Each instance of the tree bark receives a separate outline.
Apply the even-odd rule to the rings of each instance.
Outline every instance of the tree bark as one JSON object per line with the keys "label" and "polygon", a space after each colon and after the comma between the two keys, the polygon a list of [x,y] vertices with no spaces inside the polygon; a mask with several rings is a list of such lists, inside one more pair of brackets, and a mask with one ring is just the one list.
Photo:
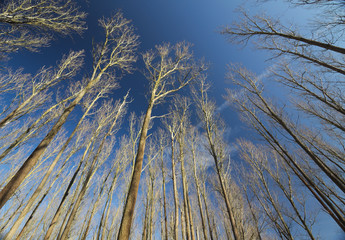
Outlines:
{"label": "tree bark", "polygon": [[128,240],[130,235],[131,225],[132,224],[135,207],[141,174],[142,166],[144,155],[145,148],[148,129],[151,117],[152,110],[154,102],[151,99],[144,119],[139,142],[138,149],[135,162],[133,174],[127,198],[125,205],[122,219],[118,235],[118,239]]}

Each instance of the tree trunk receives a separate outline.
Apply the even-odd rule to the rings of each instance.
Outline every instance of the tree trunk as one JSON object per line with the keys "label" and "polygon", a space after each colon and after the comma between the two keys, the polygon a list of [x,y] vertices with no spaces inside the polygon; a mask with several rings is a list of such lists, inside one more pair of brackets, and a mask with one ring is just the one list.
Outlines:
{"label": "tree trunk", "polygon": [[[164,227],[165,235],[164,239],[167,240],[168,240],[168,228],[167,215],[166,202],[166,198],[165,175],[164,167],[163,162],[163,157],[162,159],[162,183],[163,191],[163,201],[164,217]],[[163,155],[163,150],[162,153]]]}
{"label": "tree trunk", "polygon": [[6,202],[10,199],[17,189],[22,182],[29,173],[32,168],[38,161],[45,151],[49,144],[53,139],[67,119],[68,115],[71,113],[74,108],[80,101],[86,93],[89,88],[86,87],[64,111],[58,120],[53,127],[46,136],[40,143],[12,178],[0,192],[0,210],[4,206]]}
{"label": "tree trunk", "polygon": [[185,240],[186,238],[186,231],[185,218],[184,209],[185,208],[181,207],[181,226],[182,240]]}
{"label": "tree trunk", "polygon": [[185,221],[186,239],[189,240],[191,239],[190,224],[189,213],[187,200],[188,196],[188,189],[186,185],[186,180],[184,164],[184,148],[183,150],[184,145],[183,136],[181,132],[180,133],[178,137],[179,147],[179,159],[181,163],[182,184],[183,196],[183,197],[184,217]]}
{"label": "tree trunk", "polygon": [[195,153],[194,149],[192,149],[192,153],[193,167],[194,178],[196,185],[197,196],[199,208],[200,215],[202,224],[202,228],[204,237],[204,239],[207,239],[208,238],[206,228],[204,216],[200,194],[200,185],[199,180],[197,176],[196,167],[195,157]]}
{"label": "tree trunk", "polygon": [[143,227],[142,240],[147,240],[147,233],[148,229],[147,231],[148,213],[149,203],[148,199],[148,195],[147,194],[147,199],[145,200],[147,200],[145,208],[145,212],[144,219]]}
{"label": "tree trunk", "polygon": [[151,100],[148,107],[144,120],[142,128],[139,142],[138,149],[135,162],[134,169],[127,198],[125,205],[122,219],[118,235],[118,239],[124,240],[128,240],[130,235],[131,225],[132,224],[135,207],[141,174],[145,148],[148,129],[151,117],[152,110],[154,102]]}
{"label": "tree trunk", "polygon": [[174,149],[174,140],[172,136],[171,139],[171,152],[172,170],[173,187],[174,195],[174,204],[175,208],[174,225],[174,240],[178,240],[178,225],[179,213],[179,209],[177,185],[176,172],[175,168]]}
{"label": "tree trunk", "polygon": [[207,200],[208,202],[206,194],[205,183],[203,185],[203,192],[202,194],[205,205],[205,209],[208,225],[210,234],[210,238],[211,240],[215,239],[213,237],[213,230],[211,225],[210,214],[208,209]]}
{"label": "tree trunk", "polygon": [[241,236],[236,225],[236,222],[234,218],[227,190],[226,190],[224,182],[222,177],[221,170],[219,165],[219,161],[217,153],[213,142],[212,135],[210,131],[210,124],[207,119],[205,119],[206,125],[206,130],[212,156],[214,160],[216,168],[216,171],[221,187],[222,194],[224,198],[228,215],[230,220],[233,233],[234,237],[234,240],[240,240]]}
{"label": "tree trunk", "polygon": [[194,240],[195,240],[194,231],[194,225],[193,221],[192,210],[189,197],[188,198],[188,193],[187,195],[187,204],[189,212],[188,211],[190,221],[190,225],[191,239]]}
{"label": "tree trunk", "polygon": [[228,190],[227,192],[225,186],[218,164],[218,162],[216,162],[216,167],[217,171],[216,171],[220,182],[222,193],[223,196],[226,204],[227,211],[230,221],[234,237],[234,240],[238,240],[242,239],[237,227],[237,225],[233,215],[233,213],[230,202],[228,194]]}

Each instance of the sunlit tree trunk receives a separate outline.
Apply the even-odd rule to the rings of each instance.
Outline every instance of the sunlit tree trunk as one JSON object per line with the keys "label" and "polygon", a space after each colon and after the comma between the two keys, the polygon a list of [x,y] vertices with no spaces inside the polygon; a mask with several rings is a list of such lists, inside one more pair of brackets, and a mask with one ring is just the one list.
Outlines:
{"label": "sunlit tree trunk", "polygon": [[188,194],[187,196],[188,212],[190,221],[190,225],[191,237],[192,240],[195,240],[194,229],[194,223],[193,218],[192,209],[190,201],[190,198]]}
{"label": "sunlit tree trunk", "polygon": [[130,186],[128,193],[126,202],[122,219],[119,232],[118,239],[129,239],[130,232],[134,211],[140,179],[142,167],[142,163],[144,155],[147,133],[151,116],[153,105],[152,99],[150,101],[144,120],[142,127],[139,143],[137,154],[135,162],[133,174]]}
{"label": "sunlit tree trunk", "polygon": [[178,135],[177,140],[178,138],[179,148],[179,157],[181,169],[182,181],[183,203],[184,213],[184,219],[186,234],[186,239],[191,239],[191,228],[189,215],[188,202],[188,189],[186,183],[186,176],[184,164],[184,139],[183,139],[185,134],[182,135],[181,133],[183,126],[182,126]]}
{"label": "sunlit tree trunk", "polygon": [[[160,164],[162,175],[162,186],[163,202],[164,220],[164,239],[167,240],[168,238],[168,228],[167,213],[166,194],[166,176],[164,162],[164,152],[163,137],[164,133],[162,131],[159,135],[159,139],[160,155]],[[162,237],[163,239],[163,234]]]}
{"label": "sunlit tree trunk", "polygon": [[177,240],[178,240],[178,231],[179,213],[179,202],[178,198],[177,181],[176,169],[175,162],[175,158],[174,154],[175,152],[174,145],[175,142],[173,137],[171,137],[171,153],[172,171],[173,188],[174,204],[175,213],[174,218],[174,239]]}

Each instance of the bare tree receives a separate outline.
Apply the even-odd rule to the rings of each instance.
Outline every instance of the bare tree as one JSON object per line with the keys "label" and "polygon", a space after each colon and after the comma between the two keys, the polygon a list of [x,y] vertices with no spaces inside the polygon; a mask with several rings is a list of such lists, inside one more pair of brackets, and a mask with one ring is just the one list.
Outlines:
{"label": "bare tree", "polygon": [[[99,167],[97,155],[99,155],[102,148],[97,145],[97,141],[102,134],[109,125],[109,124],[114,128],[117,121],[121,117],[125,106],[127,102],[127,94],[122,104],[118,103],[116,107],[111,104],[104,104],[100,110],[95,121],[95,125],[97,125],[93,131],[84,150],[83,156],[77,165],[67,187],[65,190],[58,206],[49,225],[49,227],[45,235],[45,239],[49,239],[57,223],[59,218],[62,214],[63,209],[61,208],[66,201],[70,191],[77,178],[78,174],[82,171],[81,176],[88,173],[88,178],[88,182],[95,172],[94,169]],[[74,200],[72,202],[76,203],[75,199],[79,198],[78,202],[80,203],[86,190],[87,184],[83,181],[83,177],[81,177],[78,182],[76,188],[75,193],[73,197]],[[101,140],[101,144],[103,144],[108,134],[110,134],[115,129],[109,129],[112,131],[107,131],[107,133],[103,135],[103,139]],[[64,222],[60,228],[60,234],[64,229]],[[94,155],[92,153],[94,148],[98,149]],[[83,191],[84,193],[79,194],[79,191]],[[78,209],[71,206],[71,208],[76,210]],[[71,219],[66,217],[65,220]],[[86,161],[91,158],[93,160]]]}
{"label": "bare tree", "polygon": [[[166,144],[167,139],[165,137],[165,133],[161,128],[158,132],[159,144],[160,162],[160,166],[162,173],[162,186],[163,202],[164,220],[164,232],[162,229],[162,239],[164,235],[164,239],[166,240],[168,239],[168,228],[167,209],[166,189],[166,171],[164,161],[164,152],[166,148],[165,149],[167,142]],[[161,210],[161,214],[162,216],[162,212]],[[162,224],[163,226],[163,223],[161,223]]]}
{"label": "bare tree", "polygon": [[[200,216],[201,220],[204,239],[208,239],[207,229],[205,221],[206,221],[204,216],[203,207],[201,196],[201,183],[198,175],[197,166],[197,152],[198,154],[197,148],[201,146],[198,145],[198,139],[199,141],[197,129],[193,128],[190,128],[189,131],[188,138],[187,138],[189,143],[191,155],[193,163],[193,176],[195,183],[196,187],[196,191],[199,209]],[[200,166],[198,164],[198,170]],[[212,240],[212,235],[211,238]]]}
{"label": "bare tree", "polygon": [[[202,70],[204,70],[202,65],[197,65],[192,62],[192,55],[189,50],[189,45],[184,43],[180,43],[175,46],[171,47],[167,44],[156,47],[156,51],[150,51],[144,54],[143,57],[146,69],[146,77],[150,82],[150,97],[147,110],[143,122],[134,168],[134,170],[124,210],[118,237],[120,239],[129,239],[130,232],[139,185],[144,155],[145,146],[149,124],[152,117],[152,110],[154,106],[165,98],[165,97],[174,93],[181,89],[197,78]],[[174,56],[171,58],[171,51],[174,51]]]}
{"label": "bare tree", "polygon": [[[277,106],[275,106],[263,96],[262,87],[257,80],[256,76],[244,68],[234,67],[232,72],[233,80],[237,79],[237,83],[245,90],[240,94],[229,91],[229,96],[243,114],[246,120],[267,142],[272,149],[284,159],[285,163],[292,169],[294,173],[312,193],[322,206],[338,224],[344,230],[344,210],[341,203],[341,198],[343,191],[343,180],[339,171],[335,168],[334,161],[327,161],[324,156],[331,156],[332,158],[337,155],[319,154],[320,148],[317,150],[312,146],[310,140],[306,140],[306,136],[315,136],[312,130],[306,126],[302,126],[290,120],[286,112]],[[323,172],[321,179],[325,180],[321,182],[314,178],[314,174],[310,174],[310,171],[304,167],[304,163],[311,164]],[[329,195],[327,189],[337,187],[336,194]],[[288,134],[282,136],[273,130],[275,128],[280,130]],[[284,145],[286,139],[290,139],[290,145]],[[317,137],[316,140],[313,144],[319,142]],[[269,123],[267,119],[273,120]],[[294,149],[301,149],[298,152]]]}
{"label": "bare tree", "polygon": [[195,101],[198,107],[200,120],[202,121],[208,143],[208,150],[214,161],[216,171],[221,189],[221,193],[224,199],[226,206],[228,216],[231,224],[232,230],[233,235],[235,240],[239,240],[243,238],[240,232],[239,224],[236,222],[231,202],[231,192],[227,191],[224,177],[223,173],[227,158],[226,154],[225,143],[223,139],[222,132],[224,129],[220,120],[216,118],[216,114],[215,110],[216,108],[214,103],[208,99],[207,91],[208,87],[204,78],[199,85],[199,89],[194,89]]}
{"label": "bare tree", "polygon": [[[279,233],[280,237],[288,239],[292,239],[296,231],[290,221],[290,220],[296,223],[296,228],[301,227],[307,236],[311,239],[316,239],[312,232],[312,225],[315,221],[311,213],[306,208],[305,204],[306,200],[304,199],[303,194],[299,194],[296,185],[290,170],[286,164],[279,158],[279,155],[266,153],[261,146],[256,147],[251,143],[246,141],[242,141],[239,143],[242,156],[250,165],[254,174],[251,176],[248,174],[246,179],[250,182],[250,188],[257,198],[265,213],[273,224],[273,228]],[[272,161],[268,161],[271,156]]]}
{"label": "bare tree", "polygon": [[27,203],[25,207],[21,212],[20,216],[17,218],[16,222],[8,233],[7,236],[12,239],[12,236],[16,231],[21,224],[24,216],[26,215],[31,207],[43,188],[51,174],[56,165],[64,152],[73,138],[75,134],[79,129],[82,123],[96,103],[100,98],[105,97],[106,93],[110,91],[115,87],[107,85],[98,92],[98,93],[94,98],[89,100],[90,102],[87,106],[84,113],[81,118],[80,118],[78,123],[62,147],[52,163],[51,164],[44,177]]}
{"label": "bare tree", "polygon": [[[0,121],[0,128],[14,120],[19,118],[28,113],[36,109],[44,100],[44,96],[41,95],[47,90],[62,81],[73,77],[81,67],[83,63],[83,51],[78,52],[71,52],[68,56],[64,56],[61,62],[56,70],[42,68],[36,75],[31,78],[30,82],[24,84],[25,91],[20,92],[22,101],[20,102],[18,106]],[[20,78],[25,80],[25,77]]]}
{"label": "bare tree", "polygon": [[[264,15],[252,16],[242,10],[242,21],[225,28],[222,33],[229,37],[229,41],[244,43],[253,39],[259,48],[271,51],[275,58],[282,59],[279,63],[269,70],[266,79],[274,80],[291,91],[293,100],[287,103],[275,102],[266,96],[265,85],[256,75],[239,66],[231,66],[229,76],[241,90],[236,92],[229,90],[229,96],[241,112],[246,120],[263,138],[272,151],[282,159],[284,164],[304,185],[312,194],[322,207],[335,221],[341,229],[345,232],[343,202],[345,190],[344,167],[344,129],[342,125],[344,117],[344,100],[342,92],[342,87],[344,80],[344,64],[342,56],[345,52],[343,47],[342,36],[344,30],[342,17],[343,5],[342,1],[315,1],[294,0],[288,1],[301,6],[320,7],[323,13],[317,20],[311,28],[303,27],[304,32],[299,30],[297,25],[286,27],[278,20]],[[306,31],[318,29],[314,33],[310,34]],[[313,124],[307,123],[306,119],[310,120]],[[277,182],[279,178],[273,178]]]}
{"label": "bare tree", "polygon": [[[98,83],[104,79],[105,73],[115,67],[116,67],[124,71],[131,71],[131,64],[135,59],[134,52],[137,46],[137,36],[133,33],[133,29],[129,25],[129,21],[123,17],[121,13],[117,13],[113,18],[106,20],[101,20],[100,22],[106,33],[106,38],[103,44],[97,45],[94,49],[94,70],[86,86],[67,107],[53,127],[32,153],[9,183],[4,187],[0,193],[0,207],[2,207],[14,193],[22,181],[44,152],[46,148],[65,122],[67,121],[67,117],[84,96],[88,92]],[[109,71],[105,78],[110,78],[111,74]]]}
{"label": "bare tree", "polygon": [[101,152],[108,137],[113,134],[118,130],[118,125],[126,110],[126,109],[128,94],[124,97],[124,100],[120,103],[121,102],[116,103],[115,107],[114,107],[112,112],[116,113],[114,117],[113,115],[112,123],[105,135],[103,137],[95,155],[94,156],[92,161],[87,172],[86,173],[82,188],[75,203],[65,227],[65,228],[61,236],[61,239],[67,239],[70,230],[77,211],[80,204],[86,192],[87,188],[88,185],[94,174],[97,167],[96,166],[100,164],[98,159]]}
{"label": "bare tree", "polygon": [[[120,175],[130,163],[131,158],[128,158],[128,156],[126,152],[128,149],[128,144],[123,142],[121,143],[125,144],[117,151],[116,161],[113,165],[114,171],[114,175],[109,189],[107,193],[106,201],[98,227],[97,234],[97,239],[102,239],[106,238],[107,234],[106,234],[108,223],[110,217],[110,213],[111,207],[114,191],[116,189],[116,185],[120,179]],[[117,213],[118,213],[120,208],[118,207]]]}
{"label": "bare tree", "polygon": [[[80,128],[77,138],[74,143],[71,149],[65,159],[60,168],[57,172],[50,184],[47,188],[43,190],[44,185],[41,186],[42,182],[46,182],[45,178],[48,172],[46,172],[39,185],[33,194],[27,202],[27,204],[20,213],[16,221],[12,226],[12,227],[6,236],[10,238],[11,234],[15,232],[14,228],[18,226],[18,222],[22,223],[24,219],[25,214],[29,212],[30,207],[28,205],[32,206],[34,202],[39,195],[35,196],[35,194],[42,192],[40,197],[26,222],[25,223],[17,238],[21,238],[26,232],[30,232],[31,225],[33,225],[32,221],[34,215],[45,199],[49,192],[54,186],[59,178],[64,172],[69,165],[67,164],[71,159],[84,145],[81,143],[85,133],[88,133],[84,125],[84,128]],[[63,146],[58,154],[54,160],[56,160],[64,146]],[[43,214],[41,221],[45,219]],[[50,202],[54,201],[54,197]],[[63,188],[64,184],[60,187]],[[54,194],[56,194],[60,191],[58,191]],[[49,171],[50,167],[48,170]]]}
{"label": "bare tree", "polygon": [[183,97],[176,97],[175,99],[174,106],[173,117],[177,118],[178,127],[177,132],[177,141],[179,148],[179,158],[181,170],[182,180],[183,202],[184,211],[185,217],[186,231],[186,235],[187,239],[195,239],[193,221],[191,213],[189,195],[187,180],[187,174],[185,164],[185,150],[186,146],[185,141],[188,122],[188,110],[190,104],[188,99]]}
{"label": "bare tree", "polygon": [[15,52],[21,49],[27,49],[31,51],[36,51],[41,47],[48,46],[52,37],[52,33],[58,33],[62,35],[68,35],[75,32],[80,34],[86,29],[84,20],[87,14],[79,11],[74,2],[70,0],[47,1],[49,0],[21,0],[17,1],[11,0],[6,0],[1,4],[0,15],[0,27],[1,31],[0,38],[0,47],[1,57],[4,57],[8,53]]}

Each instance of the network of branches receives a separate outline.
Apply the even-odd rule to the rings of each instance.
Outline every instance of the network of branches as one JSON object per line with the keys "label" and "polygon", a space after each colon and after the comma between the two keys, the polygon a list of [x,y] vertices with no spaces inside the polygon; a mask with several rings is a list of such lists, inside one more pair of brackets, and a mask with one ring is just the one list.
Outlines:
{"label": "network of branches", "polygon": [[[235,86],[227,91],[225,100],[234,107],[226,111],[237,111],[255,139],[238,139],[230,141],[226,136],[229,124],[222,120],[216,102],[210,98],[210,82],[206,77],[206,65],[192,55],[191,44],[184,42],[174,44],[164,43],[140,55],[138,51],[139,41],[131,22],[119,11],[111,17],[99,20],[99,26],[103,31],[103,40],[92,45],[92,66],[87,70],[84,50],[67,52],[55,66],[41,68],[35,73],[28,73],[25,67],[18,69],[0,68],[0,219],[0,239],[7,239],[200,239],[232,239],[236,240],[265,239],[319,239],[321,218],[345,233],[345,155],[344,132],[345,98],[342,94],[345,74],[343,36],[344,3],[340,1],[288,1],[296,7],[319,7],[327,17],[316,19],[310,28],[287,27],[279,20],[263,15],[254,16],[243,10],[238,21],[232,23],[221,32],[231,43],[246,44],[253,41],[258,48],[272,53],[272,66],[260,77],[239,64],[229,64],[227,77]],[[86,15],[73,0],[7,0],[0,4],[0,61],[7,61],[21,51],[37,52],[43,47],[47,47],[59,38],[83,33],[86,29]],[[147,107],[142,116],[127,111],[135,96],[129,91],[121,97],[113,93],[120,87],[121,75],[134,73],[140,60],[147,83]],[[269,92],[268,85],[273,83],[291,97],[277,96]],[[164,103],[166,107],[163,115],[157,117],[155,110]]]}

